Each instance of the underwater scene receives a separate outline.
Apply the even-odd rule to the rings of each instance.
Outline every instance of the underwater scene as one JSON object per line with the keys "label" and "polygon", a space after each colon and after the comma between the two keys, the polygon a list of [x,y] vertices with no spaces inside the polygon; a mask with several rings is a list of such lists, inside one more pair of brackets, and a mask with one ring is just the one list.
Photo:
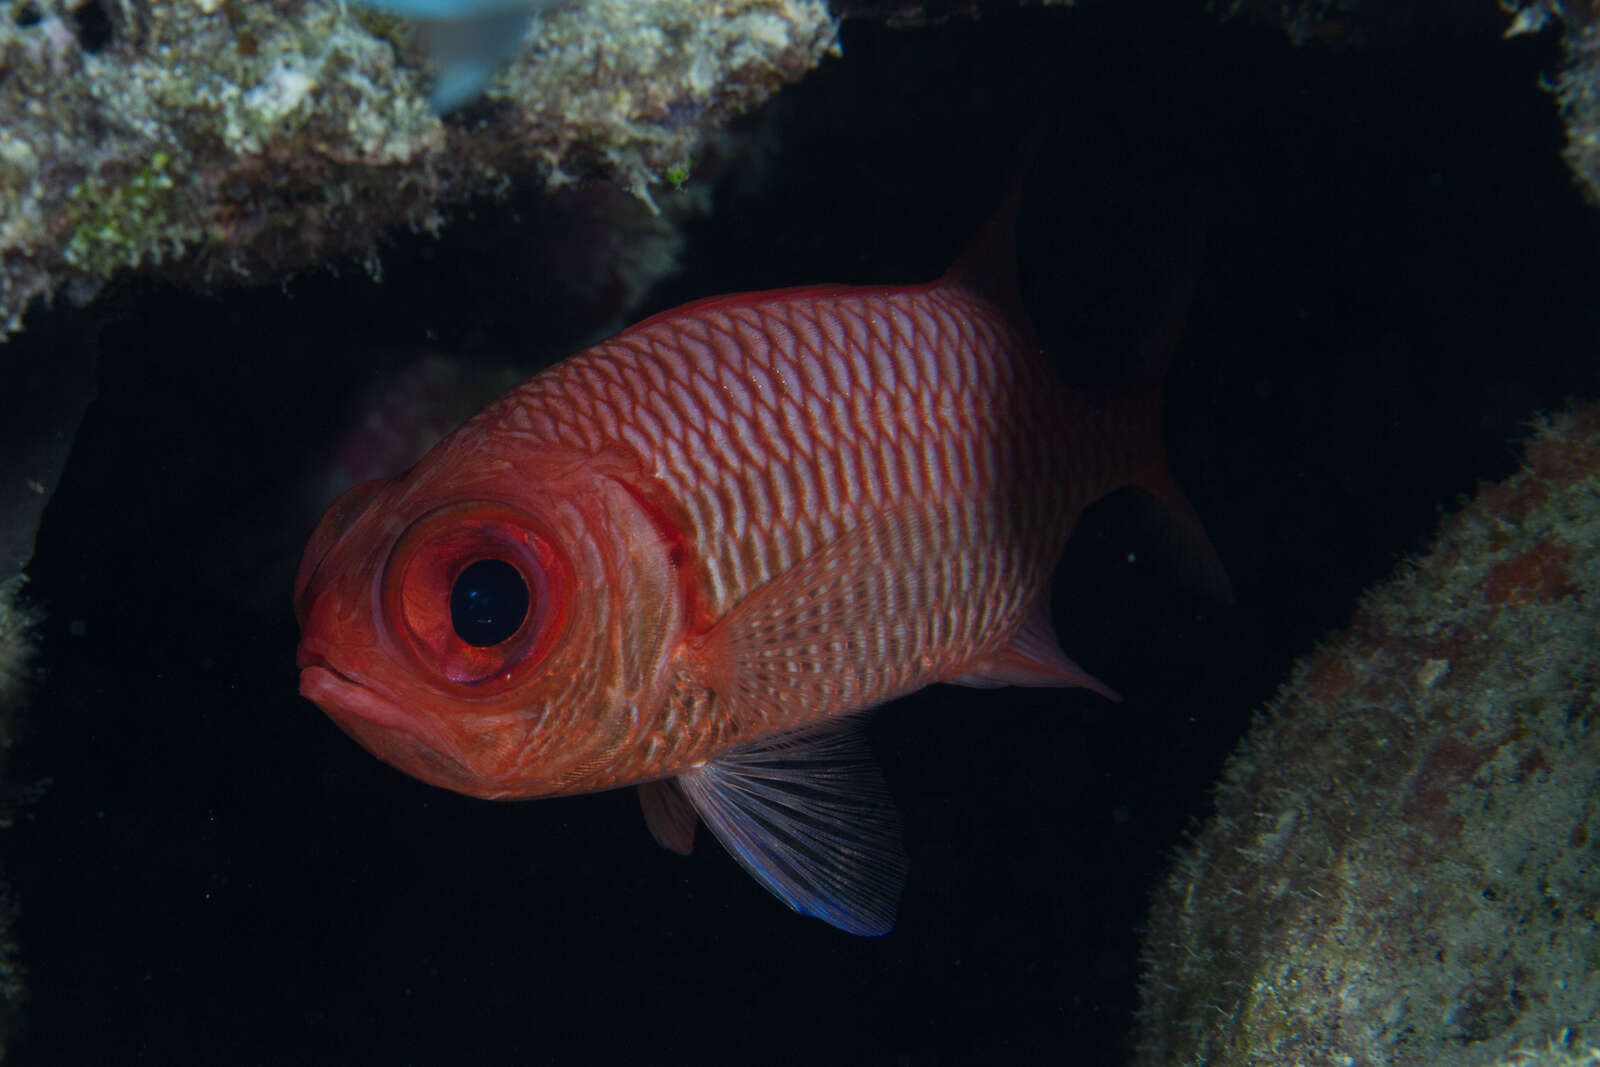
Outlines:
{"label": "underwater scene", "polygon": [[15,1065],[141,1064],[1460,1065],[1600,1064],[1600,169],[1594,12],[1580,5],[930,0],[373,0],[7,0],[0,11],[0,1056]]}

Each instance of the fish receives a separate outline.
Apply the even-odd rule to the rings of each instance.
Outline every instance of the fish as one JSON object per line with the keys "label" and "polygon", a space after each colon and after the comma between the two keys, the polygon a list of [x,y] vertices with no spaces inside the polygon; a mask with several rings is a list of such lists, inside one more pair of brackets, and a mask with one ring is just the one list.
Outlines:
{"label": "fish", "polygon": [[1082,510],[1117,487],[1139,486],[1165,504],[1212,584],[1228,596],[1221,562],[1162,459],[1159,408],[1166,356],[1111,391],[1068,389],[1040,344],[1019,298],[1014,238],[1019,182],[953,265],[935,281],[901,286],[818,285],[708,297],[656,315],[537,374],[472,417],[403,473],[350,488],[316,525],[295,580],[300,691],[375,757],[427,783],[480,798],[525,799],[636,787],[647,827],[660,845],[687,855],[702,821],[742,868],[793,910],[859,936],[892,930],[908,870],[900,817],[860,731],[864,712],[929,685],[1079,687],[1120,698],[1060,650],[1048,608],[1051,574]]}

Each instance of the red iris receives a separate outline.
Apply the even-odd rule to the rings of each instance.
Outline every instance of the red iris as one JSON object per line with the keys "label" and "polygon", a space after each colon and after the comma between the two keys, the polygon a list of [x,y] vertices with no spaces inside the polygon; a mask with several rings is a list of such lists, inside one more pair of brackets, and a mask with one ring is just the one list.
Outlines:
{"label": "red iris", "polygon": [[[415,522],[400,538],[387,563],[382,582],[383,614],[421,668],[445,680],[487,697],[515,684],[545,655],[560,630],[571,582],[566,561],[526,514],[501,504],[474,502],[438,509]],[[492,644],[471,643],[460,633],[452,611],[452,595],[464,573],[485,561],[497,561],[513,569],[526,587],[526,610],[521,619],[501,622],[508,635]]]}

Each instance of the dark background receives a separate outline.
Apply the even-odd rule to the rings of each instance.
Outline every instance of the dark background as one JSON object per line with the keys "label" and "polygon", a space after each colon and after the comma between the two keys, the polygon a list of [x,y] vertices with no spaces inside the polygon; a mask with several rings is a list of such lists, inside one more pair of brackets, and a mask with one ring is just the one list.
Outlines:
{"label": "dark background", "polygon": [[1597,221],[1562,166],[1556,102],[1538,83],[1559,68],[1555,40],[1439,30],[1358,50],[1291,49],[1281,33],[1160,6],[1105,2],[890,30],[865,20],[844,25],[844,54],[741,127],[750,137],[715,179],[716,212],[691,226],[685,266],[637,315],[706,294],[816,281],[900,283],[936,276],[995,202],[1030,128],[1049,128],[1027,187],[1020,252],[1029,307],[1065,374],[1080,382],[1111,381],[1159,327],[1159,309],[1186,277],[1197,290],[1168,383],[1170,457],[1238,587],[1231,608],[1192,593],[1181,557],[1133,501],[1115,497],[1086,517],[1056,581],[1056,619],[1066,651],[1128,698],[1114,706],[1085,691],[932,689],[886,708],[869,731],[906,818],[911,874],[896,931],[859,940],[789,913],[705,838],[687,861],[652,844],[631,791],[523,804],[477,802],[420,785],[370,758],[297,694],[287,575],[317,515],[302,502],[353,399],[423,348],[532,370],[571,350],[593,326],[549,279],[563,268],[532,192],[459,210],[441,242],[396,236],[377,285],[355,264],[264,289],[200,295],[145,283],[126,286],[89,311],[40,313],[13,346],[97,345],[102,383],[42,532],[29,592],[48,609],[42,684],[16,766],[20,781],[46,783],[6,840],[31,993],[14,1063],[1118,1063],[1127,1057],[1144,904],[1245,725],[1297,656],[1346,620],[1360,591],[1414,551],[1475,481],[1507,475],[1528,418],[1595,389]]}

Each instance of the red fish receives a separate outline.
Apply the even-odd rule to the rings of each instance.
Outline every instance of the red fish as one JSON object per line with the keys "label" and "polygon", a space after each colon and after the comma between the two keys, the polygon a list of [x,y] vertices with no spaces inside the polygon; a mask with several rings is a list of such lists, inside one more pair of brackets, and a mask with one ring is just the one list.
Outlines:
{"label": "red fish", "polygon": [[686,854],[702,820],[745,869],[791,907],[858,935],[891,929],[906,870],[897,814],[857,731],[855,714],[931,684],[1082,686],[1117,697],[1060,652],[1048,615],[1048,579],[1081,509],[1119,485],[1141,485],[1172,505],[1213,573],[1221,569],[1160,458],[1157,371],[1114,394],[1074,393],[1057,380],[1022,311],[1015,288],[1012,199],[940,280],[906,287],[816,286],[705,299],[656,316],[537,375],[461,426],[406,473],[353,488],[327,512],[309,543],[296,581],[301,691],[378,758],[429,783],[483,798],[532,798],[637,785],[648,826],[661,844]]}

